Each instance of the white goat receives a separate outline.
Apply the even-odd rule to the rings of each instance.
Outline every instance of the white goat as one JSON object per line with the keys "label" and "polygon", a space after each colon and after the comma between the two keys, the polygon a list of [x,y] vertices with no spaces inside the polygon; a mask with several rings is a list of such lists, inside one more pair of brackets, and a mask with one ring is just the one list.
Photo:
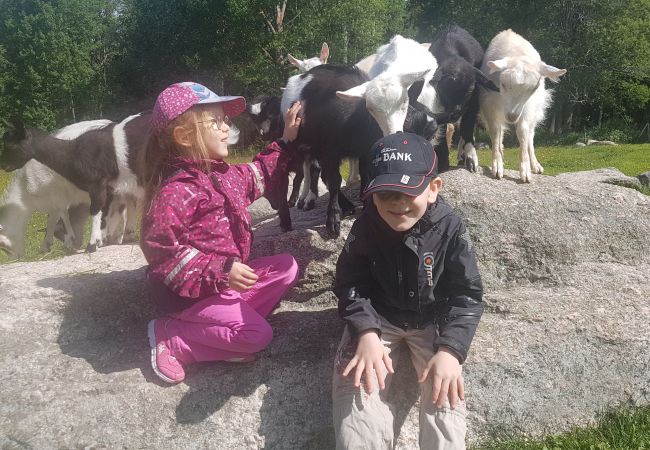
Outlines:
{"label": "white goat", "polygon": [[384,135],[402,131],[409,103],[408,88],[417,80],[424,79],[423,88],[417,100],[433,111],[436,97],[435,91],[429,83],[438,66],[435,58],[428,50],[430,44],[420,44],[413,40],[397,35],[387,44],[380,47],[377,51],[374,62],[368,73],[369,81],[346,91],[337,91],[338,98],[353,100],[364,99],[368,110],[378,123]]}
{"label": "white goat", "polygon": [[[359,61],[355,66],[371,78],[369,82],[343,92],[337,92],[337,96],[344,99],[352,99],[365,98],[368,110],[377,121],[384,135],[402,131],[409,102],[408,89],[417,79],[424,79],[424,85],[418,100],[430,109],[434,109],[435,91],[429,83],[437,68],[437,63],[434,56],[428,51],[430,43],[421,44],[396,34],[387,45],[379,47],[377,52]],[[348,179],[348,184],[358,179],[359,169],[359,160],[350,160],[350,169]]]}
{"label": "white goat", "polygon": [[532,173],[543,173],[543,168],[535,156],[534,143],[534,136],[536,125],[544,119],[545,112],[551,101],[551,90],[545,90],[545,77],[557,83],[566,70],[548,65],[542,61],[539,54],[528,41],[509,29],[501,32],[492,39],[485,53],[481,70],[500,88],[500,93],[481,88],[480,95],[481,114],[487,126],[492,143],[492,174],[499,179],[503,177],[503,135],[508,125],[514,125],[520,146],[520,177],[523,182],[531,182]]}
{"label": "white goat", "polygon": [[[14,259],[24,255],[24,236],[26,223],[34,211],[48,212],[46,234],[41,247],[41,251],[49,251],[53,242],[55,227],[60,218],[63,222],[66,230],[64,241],[65,246],[70,249],[79,245],[84,223],[89,214],[79,216],[72,224],[67,209],[76,205],[85,205],[87,210],[90,201],[88,193],[79,189],[63,177],[46,166],[35,160],[31,160],[22,168],[17,170],[5,193],[3,202],[0,206],[0,247],[9,253]],[[54,133],[55,137],[68,140],[73,139],[89,130],[103,128],[112,122],[108,120],[95,120],[76,123],[63,128]]]}

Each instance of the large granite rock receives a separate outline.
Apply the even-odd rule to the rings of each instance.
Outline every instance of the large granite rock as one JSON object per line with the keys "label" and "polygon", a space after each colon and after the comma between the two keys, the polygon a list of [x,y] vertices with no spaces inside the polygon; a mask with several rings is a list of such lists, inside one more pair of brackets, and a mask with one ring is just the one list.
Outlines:
{"label": "large granite rock", "polygon": [[[302,279],[270,318],[276,337],[256,362],[245,365],[214,363],[190,367],[186,382],[172,387],[158,382],[150,367],[145,325],[155,312],[143,299],[144,260],[138,246],[114,246],[53,261],[9,264],[0,267],[0,349],[2,354],[0,404],[0,445],[4,448],[109,448],[332,449],[330,384],[333,356],[342,328],[330,289],[336,259],[353,220],[343,221],[341,239],[325,239],[324,215],[326,198],[320,198],[316,211],[292,211],[295,231],[281,234],[276,217],[263,199],[252,207],[257,226],[254,256],[287,251],[295,255],[303,271]],[[638,405],[650,403],[650,335],[650,198],[630,189],[606,183],[627,178],[613,168],[551,177],[536,176],[533,184],[520,184],[516,173],[507,171],[504,181],[456,170],[444,174],[444,195],[463,215],[475,242],[486,289],[487,308],[465,367],[471,443],[477,444],[496,431],[519,431],[534,435],[588,422],[602,409],[629,402]],[[407,366],[398,372],[390,396],[395,403],[398,449],[417,448],[417,396],[414,371]]]}

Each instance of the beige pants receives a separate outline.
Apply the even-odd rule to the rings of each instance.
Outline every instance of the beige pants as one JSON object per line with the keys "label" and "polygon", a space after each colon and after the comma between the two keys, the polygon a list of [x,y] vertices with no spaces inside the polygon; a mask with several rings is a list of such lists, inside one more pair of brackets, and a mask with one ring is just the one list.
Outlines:
{"label": "beige pants", "polygon": [[[361,387],[355,389],[353,374],[343,377],[341,374],[356,352],[356,347],[347,326],[336,353],[333,380],[333,416],[337,450],[347,449],[374,450],[392,449],[394,445],[393,426],[393,415],[386,400],[391,378],[391,374],[385,374],[385,390],[380,392],[376,380],[370,394],[365,390],[363,378]],[[420,384],[419,437],[419,449],[465,449],[466,421],[466,411],[464,401],[452,411],[447,400],[445,407],[439,408],[432,401],[432,384],[430,380]],[[407,345],[413,364],[419,377],[433,353],[433,346],[437,327],[433,324],[421,330],[403,330],[382,319],[382,334],[381,339],[385,347],[390,353],[394,369],[398,366],[403,341]]]}

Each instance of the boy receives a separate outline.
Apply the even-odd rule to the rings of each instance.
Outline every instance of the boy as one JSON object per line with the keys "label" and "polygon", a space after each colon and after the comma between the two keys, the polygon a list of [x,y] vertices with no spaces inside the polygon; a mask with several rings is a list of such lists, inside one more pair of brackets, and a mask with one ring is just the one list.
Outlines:
{"label": "boy", "polygon": [[393,447],[393,416],[385,399],[394,365],[398,363],[401,342],[407,343],[420,383],[420,449],[464,449],[466,432],[463,379],[461,369],[483,310],[482,285],[469,235],[461,220],[438,194],[443,181],[437,176],[436,156],[430,143],[418,135],[400,132],[382,138],[374,144],[369,155],[367,170],[369,182],[363,193],[367,207],[353,225],[337,264],[335,293],[339,300],[338,310],[347,325],[336,356],[333,383],[333,412],[337,449],[388,449]]}

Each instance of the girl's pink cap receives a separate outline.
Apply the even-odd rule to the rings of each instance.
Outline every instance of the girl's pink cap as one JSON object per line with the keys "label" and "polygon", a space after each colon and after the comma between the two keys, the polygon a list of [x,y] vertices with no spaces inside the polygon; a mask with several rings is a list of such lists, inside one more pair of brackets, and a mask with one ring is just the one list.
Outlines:
{"label": "girl's pink cap", "polygon": [[219,96],[204,86],[200,84],[192,82],[183,82],[170,85],[160,93],[154,106],[151,120],[153,129],[157,131],[160,131],[166,128],[170,122],[196,104],[204,104],[217,103],[222,104],[225,114],[232,117],[239,115],[245,110],[245,101],[244,97],[238,96]]}

